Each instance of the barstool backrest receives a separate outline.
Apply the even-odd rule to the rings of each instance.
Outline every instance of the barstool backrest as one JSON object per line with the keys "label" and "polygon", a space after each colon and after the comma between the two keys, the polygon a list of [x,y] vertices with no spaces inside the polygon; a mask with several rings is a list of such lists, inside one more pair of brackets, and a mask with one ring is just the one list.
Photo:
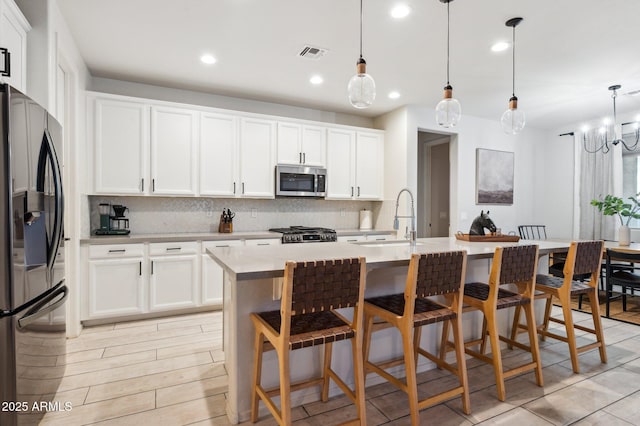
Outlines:
{"label": "barstool backrest", "polygon": [[464,277],[466,262],[465,263],[466,251],[456,251],[454,252],[446,252],[422,254],[416,254],[412,255],[412,261],[418,261],[418,267],[416,283],[416,294],[418,298],[440,295],[456,292],[460,290],[461,281]]}
{"label": "barstool backrest", "polygon": [[538,245],[526,245],[522,246],[503,247],[501,259],[499,284],[505,284],[522,282],[532,280],[535,278],[538,256],[537,258],[538,249]]}
{"label": "barstool backrest", "polygon": [[573,273],[573,275],[580,274],[594,273],[599,274],[601,266],[601,262],[603,253],[603,241],[584,241],[582,242],[576,242],[572,243],[572,247],[570,249],[570,254],[574,244],[576,244],[575,253],[575,263]]}
{"label": "barstool backrest", "polygon": [[365,258],[357,258],[322,260],[302,262],[287,262],[285,269],[285,280],[283,290],[283,297],[286,293],[286,286],[291,285],[291,316],[302,314],[355,306],[360,300],[361,281],[364,282]]}

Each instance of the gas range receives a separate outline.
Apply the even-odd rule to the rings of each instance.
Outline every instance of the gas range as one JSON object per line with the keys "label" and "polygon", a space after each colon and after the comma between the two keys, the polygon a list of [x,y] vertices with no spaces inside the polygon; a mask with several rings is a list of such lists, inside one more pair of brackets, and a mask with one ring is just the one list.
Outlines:
{"label": "gas range", "polygon": [[283,234],[281,240],[283,244],[294,243],[319,242],[333,242],[337,241],[336,231],[332,229],[317,227],[293,226],[288,228],[273,228],[268,230],[272,232],[278,232]]}

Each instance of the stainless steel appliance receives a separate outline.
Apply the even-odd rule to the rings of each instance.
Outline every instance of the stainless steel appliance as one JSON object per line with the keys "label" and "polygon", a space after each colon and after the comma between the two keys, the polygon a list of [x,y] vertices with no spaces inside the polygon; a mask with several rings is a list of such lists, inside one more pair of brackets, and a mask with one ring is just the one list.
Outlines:
{"label": "stainless steel appliance", "polygon": [[276,196],[314,197],[324,197],[326,194],[326,178],[327,174],[326,169],[319,167],[315,167],[300,165],[276,165]]}
{"label": "stainless steel appliance", "polygon": [[268,231],[282,233],[282,237],[281,240],[283,244],[294,243],[321,242],[333,242],[337,241],[336,231],[332,229],[317,227],[294,226],[287,228],[273,228]]}
{"label": "stainless steel appliance", "polygon": [[53,397],[64,374],[65,338],[64,303],[68,295],[62,262],[63,218],[64,205],[61,170],[58,153],[62,152],[62,128],[52,116],[34,101],[8,85],[0,85],[0,342],[0,424],[4,426],[20,424],[38,424],[39,419],[54,406],[46,403]]}

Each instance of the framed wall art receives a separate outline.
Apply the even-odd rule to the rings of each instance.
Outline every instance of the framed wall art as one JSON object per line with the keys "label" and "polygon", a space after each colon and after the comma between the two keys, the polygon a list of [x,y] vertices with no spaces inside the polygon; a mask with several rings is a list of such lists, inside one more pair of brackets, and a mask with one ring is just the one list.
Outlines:
{"label": "framed wall art", "polygon": [[510,152],[478,148],[476,150],[476,204],[509,205],[513,205],[514,179],[514,153]]}

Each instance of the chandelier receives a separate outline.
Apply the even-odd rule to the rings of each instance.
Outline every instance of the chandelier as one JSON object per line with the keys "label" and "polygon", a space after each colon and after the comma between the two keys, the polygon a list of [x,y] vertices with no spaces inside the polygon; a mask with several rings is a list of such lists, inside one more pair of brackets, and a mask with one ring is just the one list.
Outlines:
{"label": "chandelier", "polygon": [[[589,149],[587,145],[587,139],[586,130],[583,134],[583,145],[585,150],[589,153],[596,153],[600,151],[605,154],[609,152],[614,145],[622,144],[626,150],[633,151],[637,147],[640,137],[640,133],[637,122],[617,124],[616,109],[616,104],[617,90],[621,88],[621,85],[613,85],[607,88],[612,91],[613,107],[613,131],[607,131],[607,128],[604,126],[599,129],[599,133],[596,138],[594,149]],[[634,131],[635,141],[632,145],[628,145],[622,138],[622,125],[634,124]]]}

